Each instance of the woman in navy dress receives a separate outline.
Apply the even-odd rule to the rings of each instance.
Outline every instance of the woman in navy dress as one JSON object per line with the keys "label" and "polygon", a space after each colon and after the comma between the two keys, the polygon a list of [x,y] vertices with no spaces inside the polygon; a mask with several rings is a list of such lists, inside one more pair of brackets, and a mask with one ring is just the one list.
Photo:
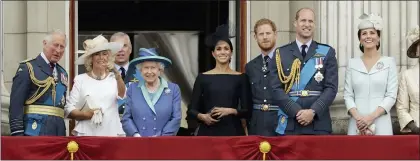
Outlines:
{"label": "woman in navy dress", "polygon": [[251,103],[250,90],[247,78],[245,74],[234,71],[229,66],[233,49],[231,41],[229,40],[228,27],[224,25],[219,27],[216,32],[207,39],[207,45],[211,47],[213,57],[215,58],[216,64],[215,68],[206,72],[199,74],[195,80],[191,105],[187,111],[190,118],[197,119],[200,124],[196,130],[196,136],[238,136],[246,134],[246,125],[240,120],[249,118],[249,110]]}

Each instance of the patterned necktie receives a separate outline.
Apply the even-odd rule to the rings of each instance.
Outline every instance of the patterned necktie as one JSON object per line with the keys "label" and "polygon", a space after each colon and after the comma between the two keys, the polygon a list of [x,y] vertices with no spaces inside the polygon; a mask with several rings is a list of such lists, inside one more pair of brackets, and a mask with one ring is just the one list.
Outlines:
{"label": "patterned necktie", "polygon": [[268,61],[269,63],[270,59],[268,55],[267,55],[265,56],[264,57],[264,62],[265,64],[263,65],[268,66]]}
{"label": "patterned necktie", "polygon": [[125,68],[121,67],[120,68],[121,72],[121,76],[124,81],[126,74],[125,72],[126,72]]}
{"label": "patterned necktie", "polygon": [[54,63],[50,63],[49,66],[50,64],[51,72],[53,72],[54,71],[55,65]]}
{"label": "patterned necktie", "polygon": [[303,58],[305,58],[307,53],[306,54],[306,50],[305,50],[307,47],[307,45],[302,45],[301,48],[302,46],[302,51],[301,51]]}

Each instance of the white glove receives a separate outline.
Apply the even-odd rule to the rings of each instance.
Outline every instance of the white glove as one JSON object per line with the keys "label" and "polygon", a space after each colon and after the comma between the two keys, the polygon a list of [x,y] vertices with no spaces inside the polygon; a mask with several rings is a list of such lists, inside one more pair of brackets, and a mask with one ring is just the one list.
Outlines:
{"label": "white glove", "polygon": [[138,133],[136,133],[132,136],[135,137],[140,137],[142,136]]}
{"label": "white glove", "polygon": [[103,118],[103,113],[102,113],[101,109],[96,109],[94,112],[94,114],[91,119],[92,124],[99,126],[101,125],[103,119],[102,116]]}

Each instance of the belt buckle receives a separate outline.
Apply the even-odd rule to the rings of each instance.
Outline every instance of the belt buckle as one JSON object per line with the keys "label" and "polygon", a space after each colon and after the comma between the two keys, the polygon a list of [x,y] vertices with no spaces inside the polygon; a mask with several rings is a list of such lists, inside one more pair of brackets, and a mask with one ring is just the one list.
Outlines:
{"label": "belt buckle", "polygon": [[269,109],[269,105],[265,104],[263,105],[262,106],[261,110],[264,111],[268,111]]}
{"label": "belt buckle", "polygon": [[301,92],[301,96],[305,97],[308,96],[309,96],[309,91],[307,90],[302,90]]}

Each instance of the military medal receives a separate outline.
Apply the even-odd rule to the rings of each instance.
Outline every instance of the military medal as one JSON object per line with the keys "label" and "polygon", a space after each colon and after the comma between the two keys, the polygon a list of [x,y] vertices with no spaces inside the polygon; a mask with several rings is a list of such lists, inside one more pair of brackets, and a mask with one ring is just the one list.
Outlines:
{"label": "military medal", "polygon": [[267,71],[267,67],[265,65],[262,67],[262,71],[265,72]]}
{"label": "military medal", "polygon": [[319,70],[323,68],[323,59],[320,57],[318,57],[315,59],[316,63],[315,68]]}
{"label": "military medal", "polygon": [[61,74],[61,80],[62,84],[65,84],[63,85],[68,86],[68,81],[66,76],[62,73]]}
{"label": "military medal", "polygon": [[323,79],[324,78],[321,72],[319,70],[315,75],[314,77],[317,82],[320,83]]}
{"label": "military medal", "polygon": [[55,82],[58,82],[58,78],[56,70],[53,70],[53,77]]}

